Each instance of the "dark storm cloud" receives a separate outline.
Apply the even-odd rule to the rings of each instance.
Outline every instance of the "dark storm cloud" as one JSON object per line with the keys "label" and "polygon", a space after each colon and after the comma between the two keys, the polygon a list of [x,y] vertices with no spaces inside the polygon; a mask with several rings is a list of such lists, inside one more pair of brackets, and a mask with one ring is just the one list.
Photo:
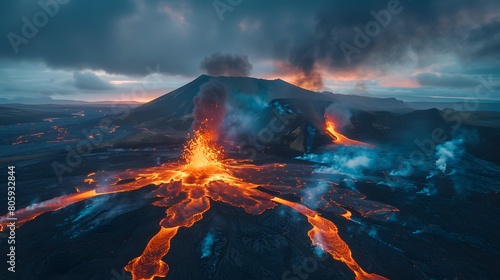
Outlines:
{"label": "dark storm cloud", "polygon": [[75,87],[79,89],[88,90],[110,90],[114,88],[110,83],[104,80],[95,74],[91,72],[83,72],[78,71],[73,74],[74,83]]}
{"label": "dark storm cloud", "polygon": [[[312,81],[315,86],[322,86],[319,64],[334,72],[342,72],[360,69],[383,72],[395,65],[413,64],[422,67],[438,62],[442,55],[456,55],[459,61],[480,57],[486,61],[492,57],[498,60],[499,25],[500,5],[497,1],[442,0],[400,1],[360,1],[350,2],[338,0],[300,1],[245,1],[224,13],[222,22],[210,1],[169,1],[107,0],[70,1],[66,4],[60,4],[54,16],[49,16],[47,24],[39,28],[34,36],[18,46],[20,52],[16,54],[6,35],[12,32],[22,37],[23,16],[33,23],[33,16],[43,9],[34,1],[3,1],[0,10],[1,21],[0,34],[4,35],[0,49],[0,57],[4,58],[41,61],[54,68],[76,70],[89,69],[129,75],[148,75],[145,67],[159,65],[162,73],[189,76],[198,75],[200,62],[209,55],[217,52],[247,55],[254,64],[259,60],[282,62],[282,70],[301,72],[299,76]],[[356,27],[367,36],[367,44],[356,44]],[[357,49],[346,58],[346,50],[340,47],[343,42]],[[372,29],[373,36],[367,35],[366,26],[371,23],[380,25],[380,30]],[[396,12],[390,13],[390,20],[385,16],[390,2]]]}
{"label": "dark storm cloud", "polygon": [[[131,14],[135,8],[134,2],[127,0],[123,1],[119,0],[101,1],[91,0],[89,1],[70,1],[66,4],[60,4],[56,1],[39,1],[52,3],[53,16],[49,15],[36,1],[9,1],[10,8],[2,8],[2,19],[8,23],[1,28],[2,34],[14,33],[25,38],[27,42],[19,45],[19,53],[15,53],[11,44],[8,39],[2,41],[0,52],[1,56],[45,61],[48,65],[60,68],[79,69],[89,67],[110,69],[116,62],[110,54],[120,50],[113,40],[118,22],[126,16]],[[36,27],[36,16],[45,13],[48,17],[47,24]],[[57,9],[53,7],[57,5]]]}
{"label": "dark storm cloud", "polygon": [[423,73],[416,75],[416,79],[419,84],[423,86],[444,87],[454,88],[459,87],[472,87],[477,86],[478,80],[459,74],[445,74],[437,75],[433,73]]}
{"label": "dark storm cloud", "polygon": [[201,63],[200,68],[204,71],[209,75],[214,76],[249,76],[252,66],[248,60],[247,56],[232,54],[228,54],[216,53],[204,59]]}
{"label": "dark storm cloud", "polygon": [[[306,37],[302,42],[291,47],[287,62],[302,69],[306,73],[312,72],[316,63],[325,65],[334,71],[354,70],[358,68],[375,71],[384,72],[390,67],[411,62],[421,67],[433,64],[441,54],[458,54],[460,59],[476,53],[481,53],[487,56],[497,56],[498,52],[493,51],[498,44],[499,29],[489,26],[493,24],[483,21],[486,15],[498,16],[500,5],[489,1],[433,1],[429,0],[408,2],[410,1],[384,1],[344,2],[334,1],[326,8],[317,14],[314,30],[310,37]],[[484,31],[468,38],[466,36],[475,25]],[[467,44],[468,39],[478,41],[478,47]]]}
{"label": "dark storm cloud", "polygon": [[[4,36],[0,50],[0,56],[15,59],[40,60],[52,67],[63,69],[102,69],[109,73],[118,73],[134,75],[147,75],[146,66],[154,67],[158,64],[163,72],[177,74],[191,74],[194,67],[188,72],[186,65],[194,65],[189,59],[189,47],[176,39],[177,35],[187,32],[180,30],[176,32],[176,19],[157,1],[109,0],[110,1],[90,0],[88,1],[70,1],[66,4],[59,4],[57,13],[49,17],[48,23],[38,29],[30,39],[23,35],[23,16],[31,23],[35,22],[33,16],[37,13],[44,10],[34,1],[9,1],[6,7],[2,7],[0,13],[4,22],[0,28],[0,33]],[[18,44],[19,51],[17,55],[6,35],[12,32],[25,38],[28,42]]]}
{"label": "dark storm cloud", "polygon": [[492,60],[497,63],[500,62],[500,17],[489,22],[474,28],[470,30],[466,39],[466,51],[462,53],[463,58],[469,60],[474,60],[483,59]]}

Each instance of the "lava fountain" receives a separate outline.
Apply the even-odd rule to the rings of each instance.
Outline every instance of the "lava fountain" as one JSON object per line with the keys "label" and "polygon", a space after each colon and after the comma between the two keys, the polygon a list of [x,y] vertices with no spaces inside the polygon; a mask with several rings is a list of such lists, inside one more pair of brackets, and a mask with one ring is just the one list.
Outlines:
{"label": "lava fountain", "polygon": [[[93,180],[86,179],[86,182],[95,183],[95,189],[59,197],[19,210],[14,214],[18,219],[18,227],[44,213],[57,210],[67,206],[95,196],[136,190],[152,184],[157,186],[152,195],[158,199],[152,205],[167,208],[165,218],[160,221],[160,230],[149,242],[141,255],[133,259],[125,266],[125,270],[131,274],[133,280],[151,280],[157,277],[166,277],[169,271],[169,265],[162,260],[169,251],[171,240],[177,235],[179,227],[190,227],[203,218],[204,213],[209,210],[211,201],[223,202],[235,207],[240,207],[250,215],[259,215],[279,204],[292,208],[306,217],[312,228],[307,234],[313,245],[319,246],[336,260],[343,262],[354,274],[356,279],[387,279],[381,276],[364,271],[353,258],[350,248],[338,234],[338,229],[333,222],[322,217],[321,214],[298,203],[292,202],[260,190],[256,187],[266,185],[247,182],[235,175],[239,171],[251,170],[258,173],[271,166],[256,166],[227,159],[222,146],[218,144],[218,129],[223,119],[226,88],[218,84],[206,84],[194,100],[195,106],[195,121],[193,125],[194,131],[192,137],[185,145],[180,162],[136,170],[128,170],[116,175],[114,180],[101,186]],[[0,217],[0,230],[5,231],[9,216]],[[340,216],[350,220],[350,212],[344,208]],[[283,165],[271,165],[275,167],[283,168]],[[95,176],[92,172],[88,178]],[[119,178],[134,178],[124,180]],[[398,211],[394,208],[388,211]]]}

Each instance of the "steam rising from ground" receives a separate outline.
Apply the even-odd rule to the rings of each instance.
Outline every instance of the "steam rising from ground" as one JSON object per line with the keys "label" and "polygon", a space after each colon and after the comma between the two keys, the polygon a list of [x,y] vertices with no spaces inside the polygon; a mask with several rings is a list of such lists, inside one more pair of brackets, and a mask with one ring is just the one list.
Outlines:
{"label": "steam rising from ground", "polygon": [[427,179],[429,179],[439,174],[446,175],[450,175],[455,174],[456,170],[454,167],[461,159],[465,152],[465,143],[466,141],[465,137],[461,136],[436,146],[435,159],[435,169],[429,172]]}
{"label": "steam rising from ground", "polygon": [[312,187],[305,188],[303,192],[302,197],[303,203],[307,206],[312,208],[313,209],[317,209],[319,205],[318,203],[324,195],[325,195],[330,191],[331,187],[328,183],[324,181],[319,181],[316,186]]}
{"label": "steam rising from ground", "polygon": [[363,171],[373,166],[376,162],[377,157],[376,153],[367,149],[356,147],[357,148],[346,147],[342,147],[334,151],[321,154],[307,154],[297,158],[323,164],[315,169],[315,173],[346,175],[354,179],[357,179],[363,176]]}
{"label": "steam rising from ground", "polygon": [[213,233],[209,232],[204,238],[202,241],[200,251],[201,249],[201,258],[205,258],[210,256],[212,253],[212,248],[215,242]]}
{"label": "steam rising from ground", "polygon": [[265,99],[264,94],[260,94],[253,95],[245,93],[235,92],[231,92],[231,102],[228,102],[227,106],[227,110],[222,128],[228,139],[236,141],[240,135],[244,135],[256,129],[260,125],[256,121],[256,116],[270,106]]}
{"label": "steam rising from ground", "polygon": [[[374,148],[343,146],[334,144],[312,153],[297,157],[297,159],[309,161],[316,163],[313,173],[315,178],[332,182],[336,185],[340,184],[355,190],[358,182],[370,182],[389,187],[393,190],[397,190],[419,195],[433,196],[438,195],[451,196],[457,199],[467,199],[471,192],[489,193],[500,191],[500,186],[496,180],[500,173],[500,169],[497,165],[480,159],[466,152],[466,145],[475,142],[475,136],[473,132],[455,134],[453,139],[436,146],[434,152],[427,157],[418,161],[408,159],[413,150],[404,147],[380,146]],[[329,190],[331,187],[320,182],[309,185],[303,189],[303,202],[312,208],[315,200]]]}
{"label": "steam rising from ground", "polygon": [[443,144],[437,146],[436,156],[439,158],[436,161],[436,167],[443,173],[445,173],[447,168],[447,162],[459,160],[458,159],[464,152],[463,147],[464,139],[454,139],[454,140],[446,142]]}

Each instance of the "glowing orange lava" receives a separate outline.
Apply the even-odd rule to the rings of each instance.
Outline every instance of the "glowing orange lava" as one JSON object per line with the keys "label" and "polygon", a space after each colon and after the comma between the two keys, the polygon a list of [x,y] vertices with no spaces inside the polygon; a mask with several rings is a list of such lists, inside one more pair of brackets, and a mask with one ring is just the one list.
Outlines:
{"label": "glowing orange lava", "polygon": [[337,126],[335,121],[334,118],[328,115],[325,115],[325,129],[328,135],[333,139],[335,143],[346,146],[357,146],[374,147],[373,145],[366,143],[354,140],[347,137],[337,131]]}
{"label": "glowing orange lava", "polygon": [[325,251],[329,253],[334,259],[341,261],[347,265],[354,273],[357,279],[388,279],[378,275],[365,272],[357,263],[353,258],[349,247],[338,234],[338,229],[334,223],[322,217],[316,212],[302,205],[279,198],[275,197],[272,200],[289,207],[307,217],[308,221],[313,227],[308,233],[308,235],[314,245],[319,246]]}
{"label": "glowing orange lava", "polygon": [[162,259],[164,255],[166,255],[170,248],[170,241],[177,233],[179,227],[167,228],[161,227],[160,231],[150,240],[141,256],[134,259],[125,267],[125,270],[131,272],[133,279],[153,279],[154,276],[161,277],[165,277],[169,271],[169,267]]}
{"label": "glowing orange lava", "polygon": [[[257,215],[280,204],[291,208],[305,216],[312,227],[308,234],[312,243],[327,252],[335,259],[344,262],[357,279],[386,279],[381,276],[364,271],[353,258],[349,246],[342,240],[334,223],[320,216],[320,214],[300,204],[283,199],[259,190],[257,184],[246,182],[234,175],[236,171],[248,168],[259,171],[267,167],[239,163],[233,160],[225,159],[224,150],[217,143],[218,137],[214,130],[195,130],[193,137],[184,148],[181,162],[137,170],[127,170],[114,178],[134,178],[126,181],[119,179],[92,190],[59,197],[16,211],[19,226],[46,212],[54,211],[89,198],[106,194],[130,191],[154,184],[159,187],[152,193],[159,199],[152,204],[167,208],[166,217],[160,221],[160,230],[149,242],[141,255],[133,259],[125,266],[125,270],[131,273],[133,280],[153,279],[157,277],[165,277],[169,271],[169,266],[162,259],[169,252],[171,240],[175,237],[180,227],[190,227],[203,218],[203,214],[209,210],[211,201],[220,201],[236,207],[240,207],[250,214]],[[338,137],[332,125],[332,134],[343,143],[362,143],[343,137]],[[96,174],[92,172],[84,181],[90,184],[94,183]],[[344,210],[340,215],[347,219],[351,219],[351,212]],[[8,222],[5,215],[0,220],[0,226]]]}

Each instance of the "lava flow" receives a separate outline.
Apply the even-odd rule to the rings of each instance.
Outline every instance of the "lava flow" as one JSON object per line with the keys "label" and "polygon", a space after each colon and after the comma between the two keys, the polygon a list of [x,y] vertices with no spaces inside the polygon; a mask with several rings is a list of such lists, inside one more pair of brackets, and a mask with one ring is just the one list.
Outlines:
{"label": "lava flow", "polygon": [[328,135],[333,139],[335,143],[346,146],[355,146],[374,147],[373,145],[351,139],[345,136],[339,132],[334,118],[333,117],[326,114],[325,115],[325,129]]}
{"label": "lava flow", "polygon": [[[152,184],[158,187],[152,193],[157,199],[153,205],[167,208],[165,218],[161,220],[159,232],[151,239],[140,256],[133,259],[126,265],[125,270],[131,273],[133,280],[153,279],[157,277],[165,277],[169,271],[169,265],[162,260],[169,251],[171,240],[177,235],[179,227],[190,227],[203,218],[203,214],[210,209],[211,201],[219,201],[235,207],[240,207],[249,214],[258,215],[281,204],[291,208],[305,216],[312,227],[308,234],[312,243],[327,252],[336,260],[343,262],[354,274],[356,279],[386,279],[376,274],[371,274],[363,270],[354,259],[348,245],[342,240],[334,223],[324,218],[317,212],[297,203],[260,191],[257,187],[266,185],[247,182],[235,175],[239,171],[250,170],[257,172],[270,167],[245,164],[225,158],[224,150],[218,143],[218,127],[222,121],[223,106],[225,90],[211,84],[208,88],[204,88],[195,102],[195,118],[193,138],[184,147],[181,160],[175,163],[136,170],[127,170],[115,176],[115,180],[101,186],[96,184],[97,188],[89,191],[63,196],[17,211],[18,226],[46,212],[54,211],[94,196],[135,190]],[[344,209],[339,215],[350,220],[350,212]],[[7,216],[2,216],[0,220],[1,225],[7,224]],[[86,180],[87,183],[94,183],[94,180]],[[92,176],[100,177],[95,174],[88,174]],[[6,230],[4,225],[0,230]]]}

